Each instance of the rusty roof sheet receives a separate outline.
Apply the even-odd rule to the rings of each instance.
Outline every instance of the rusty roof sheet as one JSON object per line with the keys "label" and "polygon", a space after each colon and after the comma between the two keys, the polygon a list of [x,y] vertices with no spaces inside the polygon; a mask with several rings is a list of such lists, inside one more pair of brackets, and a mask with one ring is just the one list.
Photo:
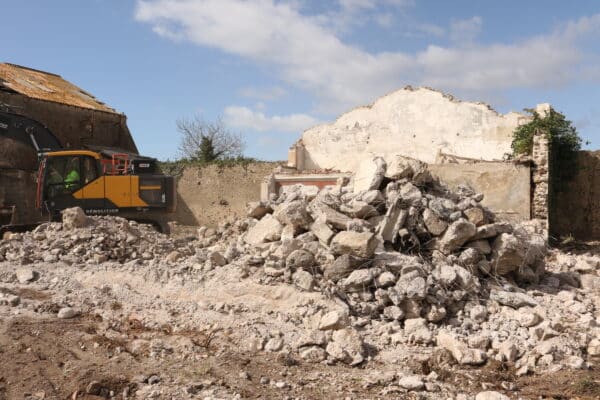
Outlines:
{"label": "rusty roof sheet", "polygon": [[50,101],[78,107],[113,113],[117,112],[100,101],[90,94],[62,78],[58,75],[13,64],[7,63],[0,63],[0,90],[7,89],[35,99]]}

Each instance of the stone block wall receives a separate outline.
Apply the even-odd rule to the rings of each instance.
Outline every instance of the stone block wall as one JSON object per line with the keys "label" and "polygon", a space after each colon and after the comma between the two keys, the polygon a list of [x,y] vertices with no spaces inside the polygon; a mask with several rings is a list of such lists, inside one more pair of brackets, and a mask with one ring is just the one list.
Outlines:
{"label": "stone block wall", "polygon": [[534,133],[533,142],[532,155],[533,166],[532,171],[531,208],[531,217],[545,221],[546,229],[549,229],[550,219],[551,186],[550,173],[550,142],[545,132],[539,130]]}
{"label": "stone block wall", "polygon": [[559,239],[568,236],[581,240],[600,240],[600,151],[579,151],[577,173],[560,191],[555,192],[552,206],[551,235]]}

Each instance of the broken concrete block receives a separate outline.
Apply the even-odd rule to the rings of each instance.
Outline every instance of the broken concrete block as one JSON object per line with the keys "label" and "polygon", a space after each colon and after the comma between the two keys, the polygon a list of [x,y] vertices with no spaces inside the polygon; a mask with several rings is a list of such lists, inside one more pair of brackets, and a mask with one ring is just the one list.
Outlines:
{"label": "broken concrete block", "polygon": [[319,363],[325,360],[327,356],[326,352],[323,348],[316,346],[310,346],[301,349],[299,353],[301,358],[305,361],[309,363]]}
{"label": "broken concrete block", "polygon": [[293,200],[295,201],[286,202],[280,205],[274,213],[275,218],[284,225],[290,225],[296,228],[308,228],[312,220],[307,210],[308,204],[302,200]]}
{"label": "broken concrete block", "polygon": [[399,321],[403,319],[405,315],[404,311],[398,306],[394,305],[390,306],[388,306],[384,308],[383,313],[383,315],[386,319],[394,321]]}
{"label": "broken concrete block", "polygon": [[490,292],[489,298],[499,303],[516,309],[522,307],[527,306],[534,307],[538,305],[538,303],[535,299],[528,295],[524,293],[516,292],[509,292],[501,290],[496,289],[492,289]]}
{"label": "broken concrete block", "polygon": [[509,400],[511,399],[507,396],[499,392],[495,391],[486,391],[478,393],[475,397],[475,400]]}
{"label": "broken concrete block", "polygon": [[441,219],[438,215],[428,208],[423,211],[423,221],[428,231],[434,236],[438,236],[442,234],[446,229],[448,225],[445,221]]}
{"label": "broken concrete block", "polygon": [[398,231],[403,227],[408,216],[408,211],[405,209],[399,207],[399,202],[397,202],[389,207],[386,213],[384,218],[381,222],[379,226],[379,234],[383,239],[385,241],[392,243],[396,241],[398,235]]}
{"label": "broken concrete block", "polygon": [[512,227],[509,223],[503,222],[496,222],[490,224],[484,225],[477,227],[477,231],[471,240],[487,239],[495,237],[502,233],[512,233]]}
{"label": "broken concrete block", "polygon": [[276,241],[280,239],[283,226],[277,219],[270,214],[268,214],[247,231],[245,238],[246,243],[253,245],[256,245],[262,243]]}
{"label": "broken concrete block", "polygon": [[427,345],[433,342],[434,337],[432,332],[428,329],[427,322],[424,318],[411,318],[404,321],[404,333],[408,336],[409,342],[418,344],[422,344]]}
{"label": "broken concrete block", "polygon": [[19,268],[16,270],[16,274],[17,280],[19,283],[24,284],[31,282],[35,280],[37,274],[33,269],[24,267],[25,268]]}
{"label": "broken concrete block", "polygon": [[451,224],[440,238],[437,244],[440,251],[445,254],[450,254],[458,249],[475,235],[477,229],[474,224],[462,218],[461,218]]}
{"label": "broken concrete block", "polygon": [[481,239],[477,240],[471,241],[466,244],[465,245],[466,248],[471,248],[475,249],[482,254],[486,255],[491,254],[492,250],[490,245],[488,241],[484,239]]}
{"label": "broken concrete block", "polygon": [[386,170],[385,177],[393,180],[397,180],[405,178],[410,179],[416,184],[420,185],[428,182],[432,179],[427,167],[427,164],[419,160],[399,155],[395,155],[389,162]]}
{"label": "broken concrete block", "polygon": [[292,277],[294,284],[300,288],[306,291],[312,291],[314,284],[314,279],[312,275],[308,272],[304,270],[297,270]]}
{"label": "broken concrete block", "polygon": [[316,200],[310,203],[309,208],[311,214],[314,220],[320,219],[325,221],[329,225],[337,229],[344,230],[346,229],[347,225],[352,219],[346,215],[337,211],[329,206]]}
{"label": "broken concrete block", "polygon": [[301,269],[309,271],[311,270],[315,263],[315,259],[314,255],[310,252],[306,250],[299,249],[294,251],[290,253],[285,262],[288,269],[295,270]]}
{"label": "broken concrete block", "polygon": [[371,205],[365,202],[361,201],[353,201],[348,204],[342,204],[340,207],[340,211],[345,214],[353,218],[367,219],[371,217],[379,215],[376,209]]}
{"label": "broken concrete block", "polygon": [[318,239],[323,245],[328,246],[335,233],[331,228],[327,225],[325,217],[321,216],[310,225],[310,230]]}
{"label": "broken concrete block", "polygon": [[349,325],[350,321],[346,312],[338,311],[333,311],[324,315],[321,319],[319,325],[319,330],[335,330],[342,329]]}
{"label": "broken concrete block", "polygon": [[385,161],[382,157],[373,157],[375,158],[363,160],[354,176],[354,192],[357,193],[362,191],[375,190],[379,189],[385,175],[387,165]]}
{"label": "broken concrete block", "polygon": [[71,207],[73,208],[68,208],[62,211],[62,222],[64,230],[71,230],[87,226],[90,220],[85,214],[83,210],[79,207]]}
{"label": "broken concrete block", "polygon": [[503,275],[515,270],[527,264],[526,259],[528,251],[527,244],[512,234],[502,233],[492,242],[492,258],[491,260],[493,272],[499,275]]}
{"label": "broken concrete block", "polygon": [[368,258],[372,256],[377,245],[377,242],[373,233],[369,232],[363,232],[343,231],[339,233],[332,239],[330,248],[333,253],[337,255],[346,254],[350,254],[359,257]]}
{"label": "broken concrete block", "polygon": [[472,349],[453,335],[445,330],[440,330],[437,335],[437,345],[444,348],[449,351],[458,363],[464,365],[482,365],[487,359],[487,355],[484,351],[477,349]]}
{"label": "broken concrete block", "polygon": [[378,269],[357,269],[352,272],[343,282],[342,286],[347,290],[363,290],[369,287],[373,281],[379,274],[381,271]]}
{"label": "broken concrete block", "polygon": [[349,254],[344,254],[339,257],[331,264],[324,266],[324,277],[331,280],[336,281],[343,279],[347,277],[356,269],[361,267],[368,266],[368,261],[362,258],[353,256]]}
{"label": "broken concrete block", "polygon": [[464,212],[464,213],[468,220],[477,226],[481,226],[485,224],[486,222],[486,217],[484,212],[481,208],[477,207],[473,207],[471,208],[467,208]]}
{"label": "broken concrete block", "polygon": [[370,190],[360,194],[356,199],[364,202],[370,205],[377,205],[381,204],[386,200],[380,190]]}
{"label": "broken concrete block", "polygon": [[335,331],[332,336],[332,341],[328,343],[326,350],[329,356],[334,360],[343,362],[352,365],[357,365],[364,361],[364,357],[365,353],[363,341],[359,333],[354,328],[347,328],[345,329]]}
{"label": "broken concrete block", "polygon": [[258,201],[259,202],[249,202],[246,207],[246,215],[251,218],[260,219],[269,213],[272,213],[272,209],[266,202],[262,202]]}
{"label": "broken concrete block", "polygon": [[422,191],[410,182],[408,182],[400,187],[400,196],[404,202],[413,206],[413,205],[420,204],[423,197]]}

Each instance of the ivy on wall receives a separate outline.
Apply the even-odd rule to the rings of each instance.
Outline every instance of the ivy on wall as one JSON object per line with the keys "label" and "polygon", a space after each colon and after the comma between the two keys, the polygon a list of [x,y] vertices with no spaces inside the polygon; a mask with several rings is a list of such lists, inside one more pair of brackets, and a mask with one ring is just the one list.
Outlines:
{"label": "ivy on wall", "polygon": [[533,109],[525,109],[533,118],[531,122],[520,126],[514,132],[511,146],[513,151],[513,156],[517,156],[525,154],[531,155],[532,151],[534,133],[539,130],[545,133],[549,139],[550,147],[550,175],[552,180],[552,184],[555,191],[561,191],[565,188],[565,184],[574,176],[577,170],[577,156],[578,152],[581,148],[582,141],[576,129],[568,119],[561,113],[551,109],[543,117]]}

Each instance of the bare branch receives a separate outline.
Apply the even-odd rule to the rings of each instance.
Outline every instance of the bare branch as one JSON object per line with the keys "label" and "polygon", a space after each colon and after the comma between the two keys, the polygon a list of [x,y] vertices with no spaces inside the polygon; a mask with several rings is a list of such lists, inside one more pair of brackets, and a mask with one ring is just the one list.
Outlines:
{"label": "bare branch", "polygon": [[205,161],[211,161],[215,159],[230,158],[242,155],[245,145],[240,134],[232,132],[226,127],[221,118],[213,122],[207,121],[197,115],[192,118],[180,118],[176,123],[177,129],[182,136],[179,146],[179,152],[184,158],[193,159],[202,159]]}

